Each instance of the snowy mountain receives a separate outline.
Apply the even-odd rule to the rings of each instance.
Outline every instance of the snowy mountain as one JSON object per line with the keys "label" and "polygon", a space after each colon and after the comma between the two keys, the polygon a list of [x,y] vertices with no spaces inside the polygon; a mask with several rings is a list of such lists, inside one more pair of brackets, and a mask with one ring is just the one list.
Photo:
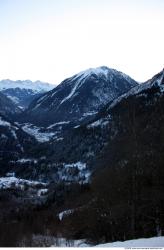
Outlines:
{"label": "snowy mountain", "polygon": [[19,81],[14,81],[7,79],[8,80],[4,80],[0,81],[0,91],[3,93],[15,103],[23,109],[27,108],[31,101],[35,100],[34,99],[39,97],[44,93],[54,88],[55,86],[51,84],[39,81],[33,82],[29,80],[23,80],[25,81],[17,80]]}
{"label": "snowy mountain", "polygon": [[54,123],[65,122],[73,122],[77,124],[79,120],[83,121],[95,114],[101,108],[110,101],[122,94],[126,92],[131,88],[137,85],[135,81],[128,76],[116,70],[108,68],[104,66],[97,68],[93,69],[89,69],[73,76],[65,80],[59,85],[54,89],[45,94],[39,98],[33,101],[27,110],[24,114],[24,121],[30,121],[36,125],[40,124],[46,126],[53,126]]}

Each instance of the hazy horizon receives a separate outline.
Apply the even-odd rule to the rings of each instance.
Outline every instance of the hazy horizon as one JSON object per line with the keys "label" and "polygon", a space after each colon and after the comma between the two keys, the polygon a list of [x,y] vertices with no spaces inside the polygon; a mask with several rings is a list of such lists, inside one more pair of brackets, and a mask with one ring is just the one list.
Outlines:
{"label": "hazy horizon", "polygon": [[106,66],[124,72],[137,81],[144,82],[163,69],[163,60],[164,52],[163,48],[164,40],[163,28],[164,20],[164,2],[161,0],[142,0],[134,1],[126,0],[122,1],[116,0],[72,0],[68,1],[64,0],[57,1],[53,0],[0,0],[0,79],[23,80],[28,79],[34,81],[38,80],[55,84],[58,84],[65,79],[77,73],[87,69],[102,66]]}

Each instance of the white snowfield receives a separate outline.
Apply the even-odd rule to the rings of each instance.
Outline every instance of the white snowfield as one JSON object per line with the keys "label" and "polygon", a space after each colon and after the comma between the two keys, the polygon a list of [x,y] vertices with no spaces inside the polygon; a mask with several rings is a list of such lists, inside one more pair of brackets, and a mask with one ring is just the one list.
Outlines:
{"label": "white snowfield", "polygon": [[58,247],[59,250],[59,247],[84,247],[88,248],[92,247],[101,248],[106,248],[110,249],[113,248],[118,249],[118,248],[122,249],[127,248],[148,248],[152,249],[157,248],[164,248],[164,236],[162,237],[144,238],[142,239],[130,240],[122,242],[117,242],[102,244],[94,246],[87,243],[85,239],[83,240],[68,240],[64,238],[54,238],[54,243],[56,243],[50,246],[53,247]]}
{"label": "white snowfield", "polygon": [[16,130],[18,130],[18,127],[15,126],[10,123],[11,122],[5,121],[0,115],[0,126],[4,126],[5,128],[5,126],[10,127]]}
{"label": "white snowfield", "polygon": [[145,238],[138,239],[134,240],[130,240],[122,242],[118,241],[118,242],[109,243],[97,245],[94,247],[102,248],[106,247],[107,248],[111,248],[115,247],[120,248],[128,248],[139,247],[144,248],[142,247],[149,248],[160,247],[164,248],[164,236],[160,236],[162,237]]}
{"label": "white snowfield", "polygon": [[20,187],[21,189],[22,185],[26,185],[34,187],[40,184],[45,187],[48,185],[45,183],[40,182],[36,181],[31,181],[23,179],[21,179],[17,178],[13,176],[11,177],[1,177],[0,180],[0,189],[8,189],[14,186],[14,187],[18,188]]}
{"label": "white snowfield", "polygon": [[92,123],[87,126],[88,129],[98,127],[100,126],[103,127],[107,126],[109,123],[110,122],[105,119],[100,119]]}
{"label": "white snowfield", "polygon": [[0,126],[6,126],[10,127],[12,125],[8,122],[3,120],[1,116],[0,118]]}
{"label": "white snowfield", "polygon": [[69,121],[62,121],[55,123],[50,125],[50,126],[47,127],[47,129],[50,129],[56,126],[58,126],[68,124],[71,122]]}
{"label": "white snowfield", "polygon": [[40,132],[40,129],[42,128],[40,128],[28,123],[25,123],[22,127],[23,130],[30,135],[34,136],[36,140],[42,143],[45,142],[49,141],[55,134],[55,132]]}
{"label": "white snowfield", "polygon": [[65,216],[66,217],[73,213],[74,211],[74,209],[69,209],[64,211],[63,211],[58,214],[58,217],[61,222]]}

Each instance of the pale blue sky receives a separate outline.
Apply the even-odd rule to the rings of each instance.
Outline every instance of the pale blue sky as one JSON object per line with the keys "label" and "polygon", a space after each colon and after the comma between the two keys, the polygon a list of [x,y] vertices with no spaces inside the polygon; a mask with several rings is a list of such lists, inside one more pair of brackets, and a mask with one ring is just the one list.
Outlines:
{"label": "pale blue sky", "polygon": [[101,0],[0,0],[0,79],[10,78],[14,80],[19,79],[43,80],[57,84],[67,77],[91,67],[96,67],[104,65],[123,71],[138,81],[145,81],[163,68],[164,48],[163,50],[164,40],[163,28],[164,26],[164,0]]}

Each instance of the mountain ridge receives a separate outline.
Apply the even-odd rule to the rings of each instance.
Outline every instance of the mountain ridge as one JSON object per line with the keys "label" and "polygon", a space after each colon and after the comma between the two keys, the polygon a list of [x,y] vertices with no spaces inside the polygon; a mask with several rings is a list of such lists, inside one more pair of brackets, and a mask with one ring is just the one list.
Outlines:
{"label": "mountain ridge", "polygon": [[50,90],[56,86],[45,82],[37,81],[34,82],[30,80],[19,80],[15,81],[7,79],[5,80],[1,80],[0,83],[0,91],[4,94],[9,98],[17,105],[22,109],[23,109],[27,108],[30,103],[36,98],[41,96],[44,93]]}
{"label": "mountain ridge", "polygon": [[27,80],[17,80],[3,79],[4,80],[0,80],[0,90],[2,90],[12,88],[29,89],[33,90],[37,92],[46,91],[48,91],[54,87],[55,87],[55,85],[45,82],[43,82],[39,80],[35,81]]}

